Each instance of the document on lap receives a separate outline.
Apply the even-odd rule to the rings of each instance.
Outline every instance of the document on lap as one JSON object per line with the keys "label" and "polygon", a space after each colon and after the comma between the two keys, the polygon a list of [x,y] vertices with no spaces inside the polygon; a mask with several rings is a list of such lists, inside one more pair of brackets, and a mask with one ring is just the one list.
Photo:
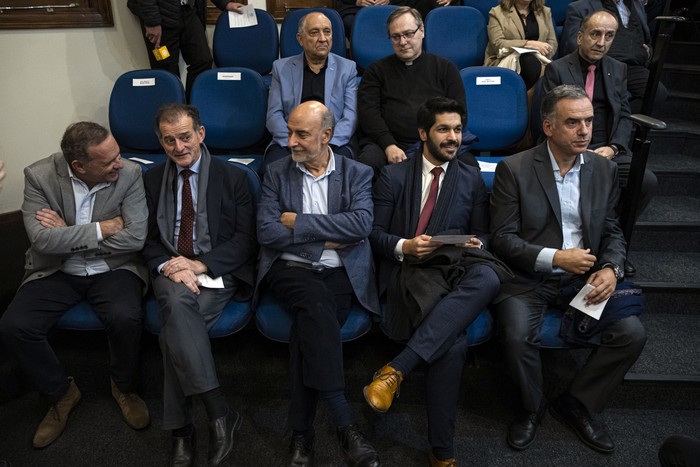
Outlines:
{"label": "document on lap", "polygon": [[435,243],[447,244],[451,244],[455,245],[467,243],[467,242],[476,235],[438,235],[431,237],[430,242]]}
{"label": "document on lap", "polygon": [[604,308],[607,303],[607,299],[600,303],[596,304],[589,303],[585,300],[585,296],[595,288],[590,284],[586,284],[576,296],[572,300],[569,305],[575,308],[597,320],[599,320]]}
{"label": "document on lap", "polygon": [[223,277],[212,278],[205,274],[199,274],[196,276],[200,284],[201,287],[216,289],[219,288],[224,288]]}

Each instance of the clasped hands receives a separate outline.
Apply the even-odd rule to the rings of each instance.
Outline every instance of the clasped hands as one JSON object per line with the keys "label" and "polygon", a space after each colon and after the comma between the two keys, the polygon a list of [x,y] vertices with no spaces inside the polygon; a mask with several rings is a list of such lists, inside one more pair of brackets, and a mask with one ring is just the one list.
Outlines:
{"label": "clasped hands", "polygon": [[198,295],[200,292],[199,287],[202,283],[197,279],[197,275],[207,272],[207,267],[200,260],[192,260],[183,256],[175,256],[166,262],[161,269],[161,274],[173,281],[177,283],[181,283],[186,286],[189,290]]}
{"label": "clasped hands", "polygon": [[[553,266],[558,267],[574,274],[585,274],[592,268],[598,259],[590,253],[590,249],[571,248],[564,250],[557,250],[554,256]],[[592,273],[587,282],[595,288],[585,296],[586,301],[593,304],[597,304],[610,298],[615,290],[617,283],[614,271],[608,267]]]}
{"label": "clasped hands", "polygon": [[[404,255],[411,255],[419,258],[431,253],[444,244],[432,241],[430,235],[423,234],[410,239],[406,239],[402,246],[402,251]],[[481,248],[482,242],[476,236],[470,238],[467,242],[455,245],[455,246],[465,248]]]}

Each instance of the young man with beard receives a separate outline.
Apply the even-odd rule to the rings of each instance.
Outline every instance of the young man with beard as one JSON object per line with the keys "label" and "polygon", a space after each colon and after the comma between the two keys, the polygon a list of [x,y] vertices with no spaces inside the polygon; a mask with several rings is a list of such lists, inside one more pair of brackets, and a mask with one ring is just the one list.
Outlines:
{"label": "young man with beard", "polygon": [[[408,342],[402,352],[375,374],[373,382],[364,388],[364,395],[369,405],[377,412],[387,412],[402,381],[420,364],[427,364],[426,383],[430,452],[430,464],[434,466],[448,466],[456,463],[453,445],[454,427],[461,377],[467,350],[466,329],[498,292],[500,271],[493,258],[484,249],[488,240],[488,196],[479,171],[456,158],[461,139],[465,109],[457,100],[439,97],[429,100],[420,106],[417,115],[418,131],[422,144],[419,155],[400,163],[384,166],[374,189],[374,223],[370,239],[375,254],[381,257],[378,267],[380,297],[387,292],[388,306],[382,326],[391,338]],[[454,272],[458,277],[450,283],[441,284],[430,267],[420,266],[439,255],[456,257]],[[433,242],[432,237],[440,233],[474,235],[467,242],[454,246]],[[419,310],[403,300],[408,295],[417,301]],[[431,303],[421,308],[420,303]]]}

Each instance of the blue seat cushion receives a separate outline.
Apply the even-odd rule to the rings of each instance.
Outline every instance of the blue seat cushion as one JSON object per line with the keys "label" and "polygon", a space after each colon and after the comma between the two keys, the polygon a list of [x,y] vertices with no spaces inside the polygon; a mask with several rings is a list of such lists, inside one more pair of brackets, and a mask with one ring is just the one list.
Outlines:
{"label": "blue seat cushion", "polygon": [[82,301],[71,308],[65,313],[64,313],[56,324],[55,327],[59,329],[70,330],[104,330],[104,326],[90,306],[87,301]]}
{"label": "blue seat cushion", "polygon": [[[231,300],[224,308],[221,314],[209,331],[210,338],[216,338],[228,336],[240,330],[246,326],[252,317],[251,301],[241,302]],[[153,334],[159,334],[162,327],[158,303],[155,297],[150,293],[145,300],[145,305],[144,326],[147,331]]]}
{"label": "blue seat cushion", "polygon": [[541,342],[541,347],[546,348],[558,348],[563,349],[574,348],[574,346],[570,345],[562,338],[560,336],[561,319],[563,315],[563,311],[556,309],[548,309],[544,315],[540,334]]}
{"label": "blue seat cushion", "polygon": [[477,317],[468,327],[466,339],[467,339],[468,346],[475,346],[483,343],[487,341],[492,337],[494,328],[494,321],[489,310],[485,309]]}
{"label": "blue seat cushion", "polygon": [[[269,293],[261,296],[259,305],[256,310],[256,324],[259,331],[266,337],[271,340],[284,343],[288,343],[290,338],[290,333],[292,322],[292,315]],[[372,319],[370,313],[356,303],[353,303],[350,313],[346,321],[341,328],[341,341],[346,342],[351,341],[362,336],[371,330],[372,324]]]}

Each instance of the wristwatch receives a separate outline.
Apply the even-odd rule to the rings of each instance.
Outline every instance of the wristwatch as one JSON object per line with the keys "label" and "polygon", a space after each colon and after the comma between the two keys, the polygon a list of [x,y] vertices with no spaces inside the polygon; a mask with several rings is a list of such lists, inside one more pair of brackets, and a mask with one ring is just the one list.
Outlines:
{"label": "wristwatch", "polygon": [[616,157],[620,152],[620,148],[618,145],[613,143],[608,146],[613,150],[613,157]]}
{"label": "wristwatch", "polygon": [[622,281],[624,277],[624,271],[621,267],[614,263],[610,262],[609,262],[602,265],[601,269],[605,268],[609,268],[613,270],[615,277],[618,282]]}

